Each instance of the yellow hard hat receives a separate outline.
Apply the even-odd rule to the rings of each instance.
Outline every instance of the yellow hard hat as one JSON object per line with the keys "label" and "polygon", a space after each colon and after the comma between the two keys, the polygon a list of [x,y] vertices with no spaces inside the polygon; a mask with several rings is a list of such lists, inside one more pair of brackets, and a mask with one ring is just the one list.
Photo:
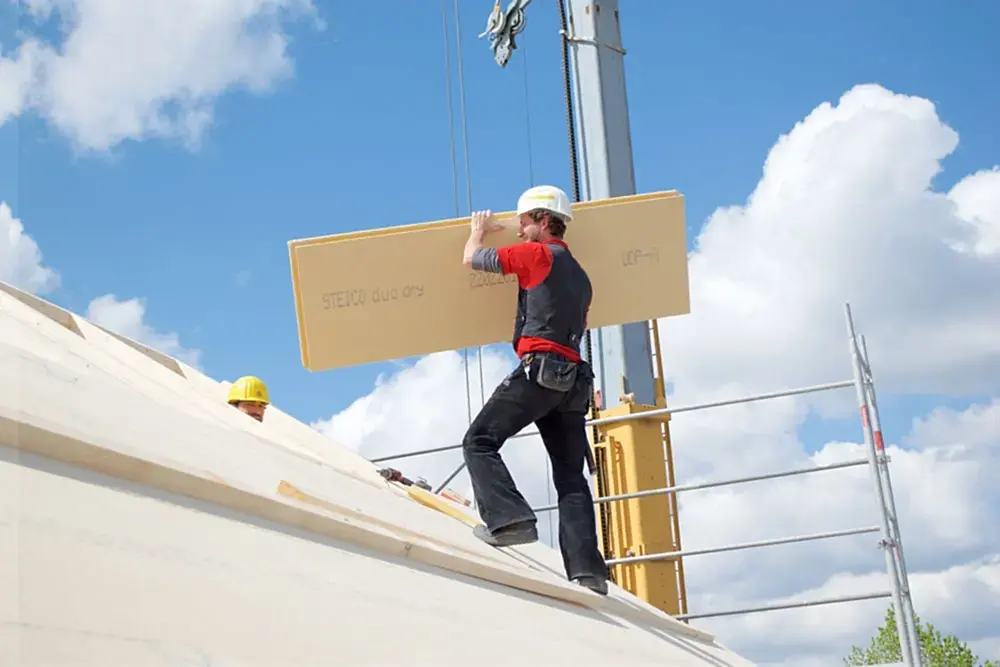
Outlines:
{"label": "yellow hard hat", "polygon": [[259,378],[252,376],[244,376],[233,382],[229,391],[228,402],[231,403],[242,401],[248,401],[260,403],[267,405],[269,401],[268,391],[266,386]]}

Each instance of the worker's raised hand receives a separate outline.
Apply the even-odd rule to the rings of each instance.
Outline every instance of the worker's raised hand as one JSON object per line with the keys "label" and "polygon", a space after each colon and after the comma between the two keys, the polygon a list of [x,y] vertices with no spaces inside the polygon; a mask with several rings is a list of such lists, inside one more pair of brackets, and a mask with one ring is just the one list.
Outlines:
{"label": "worker's raised hand", "polygon": [[473,212],[471,218],[471,232],[475,235],[483,236],[488,233],[502,229],[502,225],[495,220],[490,210]]}

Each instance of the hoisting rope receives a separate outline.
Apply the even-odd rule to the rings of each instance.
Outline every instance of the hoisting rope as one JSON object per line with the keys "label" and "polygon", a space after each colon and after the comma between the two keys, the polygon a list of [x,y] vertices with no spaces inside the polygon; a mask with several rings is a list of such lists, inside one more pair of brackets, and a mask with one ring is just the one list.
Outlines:
{"label": "hoisting rope", "polygon": [[[464,83],[464,60],[461,39],[461,24],[458,0],[453,0],[455,19],[455,33],[459,83],[461,123],[463,139],[464,164],[466,175],[467,206],[469,215],[471,215],[473,206],[472,193],[472,179],[468,146],[466,99]],[[485,405],[485,396],[483,363],[482,358],[483,350],[482,346],[478,346],[477,351],[480,386],[481,404]]]}
{"label": "hoisting rope", "polygon": [[[450,50],[448,37],[447,0],[442,0],[443,41],[445,62],[446,99],[448,112],[450,151],[453,181],[453,191],[454,213],[455,218],[460,217],[460,206],[457,163],[454,132],[454,119],[452,93]],[[468,422],[471,424],[472,418],[471,389],[470,384],[468,347],[463,352],[463,364],[465,373]]]}
{"label": "hoisting rope", "polygon": [[[564,87],[565,112],[568,136],[570,171],[572,180],[573,202],[580,202],[582,198],[577,149],[576,129],[572,103],[572,90],[570,74],[570,58],[569,54],[570,44],[567,16],[564,0],[556,0],[559,7],[562,42],[562,51],[561,56]],[[586,329],[584,337],[584,351],[587,362],[593,366],[592,334],[590,329]],[[593,441],[597,443],[599,434],[597,426],[592,426]],[[592,400],[591,407],[591,419],[597,419],[597,409]]]}
{"label": "hoisting rope", "polygon": [[[464,82],[464,60],[461,43],[461,25],[458,1],[454,0],[455,39],[457,56],[461,127],[462,132],[464,165],[466,178],[466,202],[469,215],[471,215],[473,202],[472,183],[468,143],[466,100]],[[448,35],[447,0],[442,0],[443,39],[445,54],[446,84],[446,97],[448,108],[454,199],[455,218],[460,215],[460,210],[457,161],[455,147],[455,134],[452,93],[450,50]],[[472,412],[471,385],[469,365],[469,348],[464,348],[463,353],[464,369],[466,385],[467,413],[468,422],[471,426],[473,417]],[[483,347],[478,345],[477,352],[481,405],[485,405],[485,385],[483,363]],[[435,494],[440,493],[464,468],[464,462],[434,490]]]}
{"label": "hoisting rope", "polygon": [[[570,171],[572,180],[573,202],[581,202],[581,191],[575,122],[572,104],[572,88],[569,67],[570,60],[569,53],[570,43],[568,31],[568,24],[564,0],[557,0],[560,14],[560,23],[562,39],[562,48],[561,53],[564,90],[565,111],[568,136]],[[587,361],[592,364],[592,351],[591,330],[587,329],[585,333],[585,350]],[[596,425],[593,429],[596,443],[597,430]]]}
{"label": "hoisting rope", "polygon": [[[524,9],[531,0],[511,0],[506,12],[500,12],[499,0],[496,1],[485,31],[479,37],[489,35],[496,60],[501,67],[505,67],[513,50],[517,48],[513,37],[524,28]],[[573,196],[574,203],[581,201],[581,190],[574,118],[572,108],[572,91],[569,70],[569,38],[566,12],[563,0],[557,0],[559,5],[562,41],[562,62]],[[453,0],[460,98],[460,108],[466,185],[467,207],[472,214],[472,195],[471,172],[468,145],[467,118],[464,82],[464,59],[461,46],[461,24],[458,0]],[[458,174],[454,132],[454,121],[446,4],[447,0],[442,0],[443,39],[445,48],[446,98],[448,107],[455,215],[459,216]],[[534,184],[533,158],[530,117],[530,102],[527,69],[527,59],[525,54],[524,79],[526,134],[528,156],[529,186]],[[472,422],[471,391],[468,358],[468,347],[464,352],[468,421]],[[481,402],[485,405],[485,386],[481,345],[477,349],[478,354]],[[464,468],[464,462],[435,489],[434,493],[440,493]],[[585,331],[585,358],[592,364],[592,345],[591,330]],[[592,475],[598,470],[588,450],[587,463]],[[591,402],[591,417],[596,416],[596,406]],[[593,431],[594,443],[598,438],[598,431],[595,425]],[[551,505],[551,488],[547,490]]]}
{"label": "hoisting rope", "polygon": [[[442,0],[443,41],[445,57],[446,100],[448,108],[450,149],[452,168],[455,218],[460,216],[460,207],[457,160],[455,146],[455,129],[452,93],[450,48],[448,37],[447,0]],[[471,216],[472,202],[472,194],[471,173],[468,147],[467,120],[465,98],[463,60],[460,35],[458,5],[456,0],[454,4],[456,23],[456,41],[459,72],[459,83],[463,142],[464,164],[466,176],[466,190],[467,206]],[[468,424],[472,422],[472,397],[469,364],[469,348],[464,348],[463,353],[463,362],[466,385],[467,413]],[[482,346],[478,349],[478,359],[481,401],[485,404],[484,391],[484,378],[482,358]],[[445,483],[452,481],[450,477]]]}
{"label": "hoisting rope", "polygon": [[[528,78],[528,68],[526,47],[522,46],[523,76],[525,104],[526,136],[529,178],[528,187],[534,186],[533,153],[531,134],[530,109],[530,100]],[[546,453],[544,457],[546,473],[546,483],[547,503],[550,507],[553,503],[552,498],[553,489],[550,458]],[[548,521],[550,544],[554,545],[554,523],[550,514]]]}
{"label": "hoisting rope", "polygon": [[[572,89],[570,73],[570,49],[571,45],[565,0],[556,0],[559,7],[560,21],[560,30],[562,37],[562,66],[566,120],[568,136],[570,168],[573,190],[573,202],[581,201],[581,190],[579,161],[577,151],[576,129],[572,101]],[[612,558],[609,528],[611,524],[610,507],[608,503],[601,503],[599,507],[599,524],[603,539],[605,560]],[[597,485],[597,496],[608,496],[607,482],[600,466],[601,454],[595,449],[595,458],[588,457],[588,465]],[[587,329],[584,336],[584,357],[593,366],[592,330]],[[595,445],[599,442],[599,431],[597,425],[592,425],[592,440]],[[598,415],[596,401],[591,400],[590,417],[593,421]],[[613,571],[609,574],[614,582],[615,577]]]}
{"label": "hoisting rope", "polygon": [[[497,63],[503,68],[507,66],[512,51],[517,48],[514,37],[525,28],[524,10],[531,0],[512,0],[504,12],[500,11],[500,0],[495,0],[493,10],[488,19],[486,29],[479,37],[488,37]],[[569,68],[569,58],[570,39],[566,8],[563,0],[557,0],[560,17],[560,33],[562,37],[562,65],[571,175],[573,188],[573,201],[579,203],[582,198],[576,140],[576,131],[573,112],[571,82]],[[592,330],[587,329],[584,336],[584,358],[593,366]],[[592,475],[596,474],[597,467],[592,455],[588,449],[587,463],[589,471]],[[595,401],[591,401],[591,419],[596,418],[597,412]],[[597,427],[593,426],[592,434],[594,443],[598,442],[599,432]],[[527,81],[525,68],[525,83],[527,96]],[[530,153],[530,124],[529,126],[529,155]]]}
{"label": "hoisting rope", "polygon": [[530,101],[528,79],[528,69],[526,48],[522,46],[523,51],[522,58],[524,64],[523,69],[523,80],[524,86],[525,108],[526,134],[528,172],[529,178],[528,187],[534,186],[533,152],[531,134],[530,107]]}

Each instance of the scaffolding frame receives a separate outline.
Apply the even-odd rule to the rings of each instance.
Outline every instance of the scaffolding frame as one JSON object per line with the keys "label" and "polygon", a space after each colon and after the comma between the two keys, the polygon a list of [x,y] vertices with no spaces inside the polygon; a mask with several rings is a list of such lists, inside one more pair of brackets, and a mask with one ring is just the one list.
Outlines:
{"label": "scaffolding frame", "polygon": [[[916,627],[916,623],[895,502],[878,411],[874,379],[864,336],[858,337],[849,303],[844,305],[848,342],[854,377],[849,380],[685,406],[659,408],[628,415],[587,420],[587,426],[593,426],[755,402],[766,400],[854,387],[857,397],[866,454],[865,458],[818,466],[691,484],[683,484],[613,496],[595,497],[595,505],[657,495],[678,493],[863,466],[869,468],[879,516],[879,525],[696,549],[688,549],[606,560],[608,566],[672,559],[872,533],[881,534],[876,546],[883,551],[890,590],[700,613],[688,613],[675,616],[684,621],[886,598],[893,598],[903,665],[907,667],[923,667]],[[460,449],[463,445],[457,444],[374,458],[374,463]],[[511,439],[530,437],[539,434],[536,430],[515,434]],[[537,512],[555,511],[557,504],[533,508]],[[455,477],[464,467],[464,463],[447,477],[446,483]]]}

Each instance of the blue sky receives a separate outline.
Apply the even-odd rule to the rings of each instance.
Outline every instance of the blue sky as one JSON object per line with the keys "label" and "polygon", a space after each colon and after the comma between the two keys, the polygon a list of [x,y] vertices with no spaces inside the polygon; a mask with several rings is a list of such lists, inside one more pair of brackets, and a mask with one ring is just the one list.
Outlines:
{"label": "blue sky", "polygon": [[[2,193],[64,280],[50,298],[80,312],[99,294],[147,298],[147,321],[158,329],[177,331],[184,346],[202,349],[204,369],[213,377],[231,379],[248,372],[263,377],[280,407],[308,422],[337,412],[370,388],[377,374],[394,369],[390,363],[311,374],[300,366],[286,245],[289,239],[448,217],[454,213],[440,4],[395,2],[389,11],[374,13],[366,3],[317,2],[324,29],[302,20],[290,28],[294,75],[265,96],[236,91],[218,100],[212,126],[195,152],[168,141],[125,142],[104,155],[79,154],[50,126],[29,114],[0,128],[0,143],[17,151],[0,166]],[[1000,65],[1000,45],[991,34],[1000,16],[996,3],[844,2],[835,7],[813,3],[629,3],[621,9],[638,189],[642,191],[677,188],[685,194],[692,242],[702,221],[718,206],[742,203],[759,179],[765,154],[778,137],[822,101],[834,101],[854,84],[870,82],[931,99],[945,121],[958,128],[963,139],[938,180],[944,188],[966,173],[992,164],[1000,153],[1000,89],[988,72]],[[509,208],[529,180],[525,77],[529,102],[531,163],[535,181],[569,185],[555,4],[535,1],[529,8],[527,29],[508,69],[500,70],[477,35],[484,27],[490,3],[466,3],[462,10],[463,48],[473,202],[476,207]],[[459,107],[457,84],[452,94],[457,124]],[[236,277],[248,270],[249,282],[241,287]],[[457,125],[459,170],[462,165],[461,136]],[[460,211],[466,213],[463,179]]]}

